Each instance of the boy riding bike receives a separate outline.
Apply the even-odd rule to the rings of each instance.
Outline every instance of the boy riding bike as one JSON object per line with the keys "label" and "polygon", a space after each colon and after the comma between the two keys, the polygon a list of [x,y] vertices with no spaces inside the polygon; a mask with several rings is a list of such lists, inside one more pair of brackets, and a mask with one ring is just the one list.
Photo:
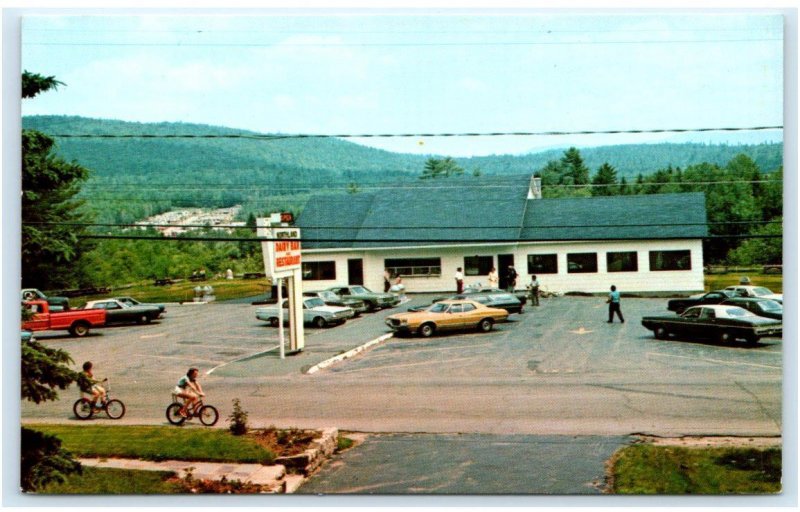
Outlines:
{"label": "boy riding bike", "polygon": [[178,413],[183,417],[188,417],[188,410],[190,410],[200,397],[205,396],[197,379],[199,372],[198,368],[190,368],[186,374],[178,382],[173,392],[177,396],[184,399],[184,403]]}
{"label": "boy riding bike", "polygon": [[107,394],[105,388],[98,383],[106,381],[108,380],[106,378],[101,381],[95,379],[92,371],[93,365],[91,361],[87,361],[82,366],[83,370],[79,379],[79,386],[82,392],[86,393],[91,395],[93,408],[97,407],[98,398],[101,402],[105,401]]}

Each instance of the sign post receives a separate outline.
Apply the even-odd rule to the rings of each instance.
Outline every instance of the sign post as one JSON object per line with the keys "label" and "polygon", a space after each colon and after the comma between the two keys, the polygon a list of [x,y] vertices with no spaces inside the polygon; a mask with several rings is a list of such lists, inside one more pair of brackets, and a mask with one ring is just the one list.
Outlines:
{"label": "sign post", "polygon": [[280,350],[281,358],[285,358],[282,305],[282,287],[284,280],[287,284],[289,312],[290,350],[295,351],[301,351],[304,347],[304,330],[302,304],[302,276],[300,230],[296,228],[288,227],[284,224],[290,218],[285,214],[272,214],[271,218],[257,218],[257,233],[258,237],[274,239],[274,241],[262,242],[262,251],[266,274],[270,277],[274,286],[278,285],[279,330]]}

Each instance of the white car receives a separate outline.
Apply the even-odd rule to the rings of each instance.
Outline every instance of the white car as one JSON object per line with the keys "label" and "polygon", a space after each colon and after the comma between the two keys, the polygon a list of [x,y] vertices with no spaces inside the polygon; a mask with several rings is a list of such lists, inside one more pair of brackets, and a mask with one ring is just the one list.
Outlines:
{"label": "white car", "polygon": [[[323,328],[330,324],[340,324],[355,316],[355,311],[350,307],[330,306],[326,305],[322,299],[314,297],[310,297],[303,300],[303,314],[304,322],[318,328]],[[256,318],[268,322],[274,327],[278,327],[278,311],[282,309],[282,314],[284,322],[288,322],[289,318],[288,313],[288,300],[283,298],[282,307],[279,308],[277,304],[272,306],[263,307],[256,310]]]}
{"label": "white car", "polygon": [[767,288],[758,286],[746,285],[737,285],[735,286],[729,286],[724,289],[731,290],[736,292],[742,296],[764,298],[774,300],[782,304],[783,302],[783,294],[776,294]]}

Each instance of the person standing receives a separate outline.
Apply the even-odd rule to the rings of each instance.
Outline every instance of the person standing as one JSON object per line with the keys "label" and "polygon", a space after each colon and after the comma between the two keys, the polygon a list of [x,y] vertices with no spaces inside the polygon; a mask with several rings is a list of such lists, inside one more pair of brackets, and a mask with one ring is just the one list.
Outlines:
{"label": "person standing", "polygon": [[529,286],[530,294],[530,300],[532,306],[539,306],[539,289],[540,285],[536,275],[531,275],[531,282]]}
{"label": "person standing", "polygon": [[617,290],[616,286],[612,285],[610,289],[611,290],[608,296],[607,302],[609,305],[609,316],[608,323],[613,323],[613,316],[615,312],[619,318],[621,323],[624,323],[624,319],[620,307],[620,294]]}
{"label": "person standing", "polygon": [[463,282],[464,276],[461,267],[458,267],[454,277],[456,282],[457,294],[461,294],[463,292],[464,284],[464,280]]}
{"label": "person standing", "polygon": [[516,285],[516,280],[518,275],[513,265],[509,265],[507,273],[507,290],[509,293],[513,293],[515,289]]}
{"label": "person standing", "polygon": [[384,272],[383,276],[384,282],[384,293],[388,293],[392,285],[391,284],[391,275],[388,269],[385,269]]}
{"label": "person standing", "polygon": [[488,287],[491,288],[498,288],[499,278],[498,274],[495,267],[492,267],[487,277],[488,281]]}

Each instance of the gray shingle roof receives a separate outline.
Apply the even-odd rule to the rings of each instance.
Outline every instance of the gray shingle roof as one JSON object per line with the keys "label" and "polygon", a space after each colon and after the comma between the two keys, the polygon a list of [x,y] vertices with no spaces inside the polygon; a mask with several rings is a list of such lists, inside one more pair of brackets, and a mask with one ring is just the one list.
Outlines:
{"label": "gray shingle roof", "polygon": [[705,202],[703,193],[527,200],[530,176],[504,177],[454,178],[402,184],[391,189],[353,194],[320,194],[311,198],[297,220],[304,240],[328,239],[333,241],[303,243],[304,249],[343,248],[364,248],[453,244],[483,243],[534,240],[701,238],[707,235]]}

